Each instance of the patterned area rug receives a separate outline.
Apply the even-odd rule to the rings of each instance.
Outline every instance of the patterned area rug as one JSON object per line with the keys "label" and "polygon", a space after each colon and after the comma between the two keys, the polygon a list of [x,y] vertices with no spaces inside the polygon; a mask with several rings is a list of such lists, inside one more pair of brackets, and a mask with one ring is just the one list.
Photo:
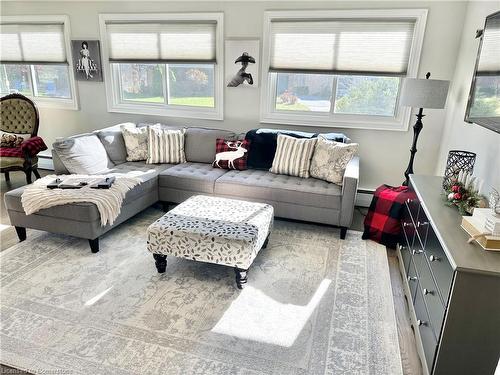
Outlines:
{"label": "patterned area rug", "polygon": [[402,374],[387,257],[385,248],[360,238],[362,233],[350,231],[345,241],[340,241],[338,229],[277,220],[267,249],[260,252],[249,271],[249,282],[243,291],[236,290],[233,270],[227,267],[173,258],[169,258],[166,274],[157,274],[152,256],[146,251],[145,230],[149,224],[163,214],[159,210],[149,209],[103,236],[99,253],[91,254],[87,241],[38,231],[28,231],[28,240],[1,253],[1,351],[0,362],[35,373],[81,374],[326,374]]}

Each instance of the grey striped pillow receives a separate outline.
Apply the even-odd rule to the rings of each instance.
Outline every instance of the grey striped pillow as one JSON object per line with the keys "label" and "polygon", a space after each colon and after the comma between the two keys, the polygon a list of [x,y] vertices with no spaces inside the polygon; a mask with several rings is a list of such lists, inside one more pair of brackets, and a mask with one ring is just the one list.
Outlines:
{"label": "grey striped pillow", "polygon": [[178,130],[164,129],[158,126],[148,126],[148,157],[146,163],[150,164],[163,163],[169,163],[173,164],[184,163],[186,162],[184,148],[184,137],[185,129]]}
{"label": "grey striped pillow", "polygon": [[277,147],[272,166],[270,172],[278,174],[283,174],[305,178],[309,178],[309,171],[311,160],[317,139],[316,138],[310,139],[296,138],[280,134],[279,133],[277,140]]}

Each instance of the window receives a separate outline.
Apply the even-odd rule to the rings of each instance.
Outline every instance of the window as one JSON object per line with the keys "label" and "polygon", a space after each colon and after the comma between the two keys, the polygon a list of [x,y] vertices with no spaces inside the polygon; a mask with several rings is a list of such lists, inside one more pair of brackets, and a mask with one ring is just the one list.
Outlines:
{"label": "window", "polygon": [[263,75],[261,107],[261,122],[319,126],[399,130],[407,130],[410,109],[399,107],[399,95],[402,78],[406,76],[416,76],[426,17],[426,10],[377,10],[357,11],[306,11],[266,12],[264,31],[263,67],[268,73]]}
{"label": "window", "polygon": [[108,110],[114,112],[137,113],[182,117],[214,119],[222,119],[223,109],[222,93],[223,89],[222,64],[222,14],[215,13],[197,14],[119,15],[100,15],[106,85],[108,100]]}
{"label": "window", "polygon": [[4,95],[17,92],[32,98],[41,106],[76,109],[77,105],[73,77],[70,72],[69,37],[69,22],[67,16],[54,16],[10,17],[2,17],[1,32],[0,93]]}

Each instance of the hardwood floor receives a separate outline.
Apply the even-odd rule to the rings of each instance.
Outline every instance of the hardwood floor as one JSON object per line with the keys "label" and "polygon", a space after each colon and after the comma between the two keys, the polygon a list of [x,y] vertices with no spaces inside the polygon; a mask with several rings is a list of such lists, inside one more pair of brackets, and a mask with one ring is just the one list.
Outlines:
{"label": "hardwood floor", "polygon": [[[404,375],[419,375],[422,373],[420,361],[417,353],[415,339],[410,323],[408,308],[404,294],[403,287],[398,265],[398,260],[394,250],[387,249],[388,258],[395,309],[400,350]],[[6,182],[3,176],[0,179],[1,200],[0,209],[0,252],[12,246],[18,242],[17,235],[14,228],[10,226],[9,220],[5,209],[4,198],[4,194],[8,191],[26,184],[25,175],[22,172],[18,173],[11,173],[11,179],[10,184]],[[357,207],[354,214],[352,229],[362,231],[363,229],[363,222],[367,209]],[[0,364],[0,374],[31,374],[26,372],[8,367]],[[42,177],[52,173],[52,171],[39,170]]]}

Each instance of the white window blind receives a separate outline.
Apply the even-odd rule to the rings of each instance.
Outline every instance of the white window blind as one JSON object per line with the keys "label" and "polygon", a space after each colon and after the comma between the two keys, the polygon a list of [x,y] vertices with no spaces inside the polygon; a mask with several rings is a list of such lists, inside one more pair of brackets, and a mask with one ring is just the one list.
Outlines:
{"label": "white window blind", "polygon": [[484,32],[478,67],[478,75],[500,75],[500,14],[487,20]]}
{"label": "white window blind", "polygon": [[335,20],[302,21],[298,20],[291,21],[287,20],[271,21],[271,44],[270,71],[308,72],[351,73],[405,75],[407,71],[416,20],[363,20],[341,19]]}
{"label": "white window blind", "polygon": [[199,23],[181,22],[171,22],[169,23],[106,23],[106,29],[109,46],[109,58],[111,62],[135,62],[139,61],[148,62],[216,62],[216,22]]}
{"label": "white window blind", "polygon": [[1,53],[0,58],[1,62],[10,63],[24,63],[35,64],[58,63],[63,63],[67,62],[64,33],[64,25],[62,24],[1,24],[0,29],[0,35]]}

